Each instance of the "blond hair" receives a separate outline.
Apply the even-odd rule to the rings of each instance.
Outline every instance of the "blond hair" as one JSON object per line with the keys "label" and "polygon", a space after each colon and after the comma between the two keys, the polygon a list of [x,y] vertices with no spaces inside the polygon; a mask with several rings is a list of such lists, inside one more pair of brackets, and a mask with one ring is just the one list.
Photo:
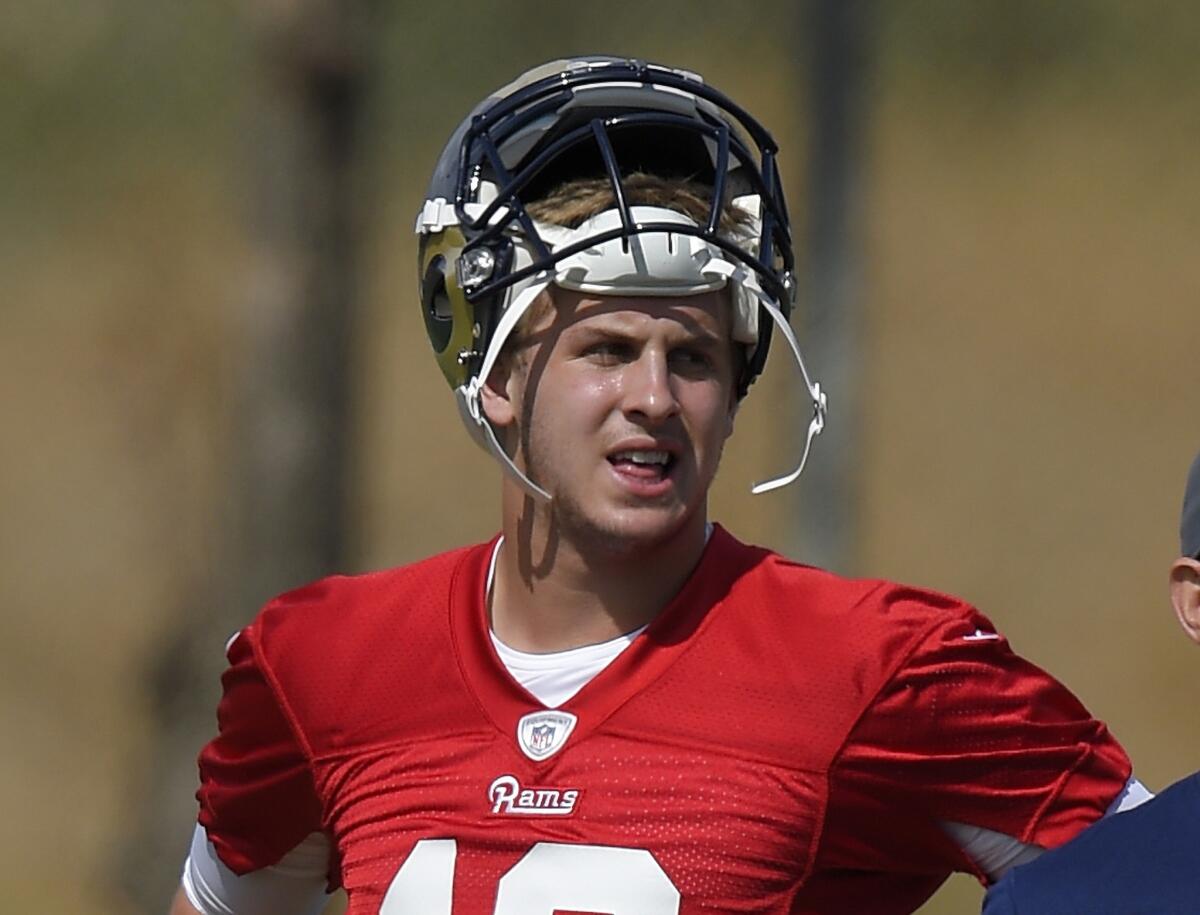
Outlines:
{"label": "blond hair", "polygon": [[[588,219],[617,206],[616,195],[609,177],[575,178],[561,184],[545,196],[527,205],[526,210],[535,220],[574,229]],[[711,189],[704,184],[684,179],[670,179],[642,172],[635,172],[622,179],[622,188],[626,203],[630,206],[655,206],[680,212],[702,226],[709,221],[712,195]],[[750,221],[749,215],[726,200],[722,205],[718,228],[720,235],[732,235],[745,231]]]}

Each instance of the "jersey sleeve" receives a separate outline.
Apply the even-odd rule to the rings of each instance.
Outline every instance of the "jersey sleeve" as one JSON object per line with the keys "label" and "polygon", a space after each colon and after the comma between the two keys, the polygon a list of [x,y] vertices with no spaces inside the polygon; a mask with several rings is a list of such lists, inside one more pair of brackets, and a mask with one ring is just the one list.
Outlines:
{"label": "jersey sleeve", "polygon": [[253,628],[240,632],[227,649],[229,666],[222,677],[223,695],[218,707],[218,734],[200,752],[199,820],[222,861],[237,875],[274,865],[308,836],[322,829],[322,806],[316,794],[307,755],[255,654]]}
{"label": "jersey sleeve", "polygon": [[965,870],[984,880],[987,875],[949,839],[944,823],[965,823],[1011,836],[1023,842],[1051,847],[1064,843],[1102,815],[1130,777],[1130,761],[1104,725],[1092,717],[1072,692],[1036,666],[1015,654],[986,618],[969,607],[961,607],[927,629],[857,722],[830,773],[827,864],[853,867],[881,857],[899,871]]}

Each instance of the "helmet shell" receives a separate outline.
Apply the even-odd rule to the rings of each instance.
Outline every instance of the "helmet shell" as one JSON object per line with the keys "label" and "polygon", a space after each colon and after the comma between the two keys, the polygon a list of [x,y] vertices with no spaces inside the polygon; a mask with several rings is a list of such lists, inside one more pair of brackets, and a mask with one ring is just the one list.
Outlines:
{"label": "helmet shell", "polygon": [[[776,166],[774,140],[749,114],[693,73],[631,59],[591,56],[553,61],[530,70],[481,101],[455,129],[437,161],[417,223],[421,307],[429,339],[444,377],[456,391],[478,374],[498,320],[520,289],[572,252],[552,248],[524,208],[568,178],[607,174],[622,209],[625,238],[641,232],[680,231],[678,226],[636,224],[624,202],[623,179],[635,171],[699,181],[713,191],[710,222],[691,231],[752,271],[757,284],[786,315],[791,309],[793,259],[786,206]],[[756,235],[750,244],[733,244],[716,231],[720,209],[730,200],[752,201]],[[743,395],[764,364],[773,322],[759,319],[757,342],[751,347],[738,391]],[[472,277],[463,262],[490,264],[490,272]]]}

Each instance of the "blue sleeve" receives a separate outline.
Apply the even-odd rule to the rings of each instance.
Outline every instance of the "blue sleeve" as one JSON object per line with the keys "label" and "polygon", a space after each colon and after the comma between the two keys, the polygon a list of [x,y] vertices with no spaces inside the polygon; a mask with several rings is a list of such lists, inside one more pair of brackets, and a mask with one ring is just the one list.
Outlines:
{"label": "blue sleeve", "polygon": [[1012,891],[1013,878],[1011,873],[989,889],[983,903],[982,915],[1018,915],[1018,911]]}
{"label": "blue sleeve", "polygon": [[1046,852],[1034,861],[1015,868],[993,887],[984,901],[983,915],[1018,915],[1018,903],[1026,915],[1081,913],[1092,915],[1128,915],[1132,912],[1151,912],[1166,915],[1193,915],[1200,910],[1200,869],[1196,865],[1196,849],[1200,847],[1200,772],[1174,785],[1155,798],[1131,810],[1106,817],[1063,846]]}

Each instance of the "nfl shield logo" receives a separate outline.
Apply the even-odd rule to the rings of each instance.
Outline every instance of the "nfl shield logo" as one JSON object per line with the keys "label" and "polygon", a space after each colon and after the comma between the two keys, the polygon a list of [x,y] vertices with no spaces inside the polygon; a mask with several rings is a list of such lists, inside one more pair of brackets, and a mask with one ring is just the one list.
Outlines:
{"label": "nfl shield logo", "polygon": [[536,751],[541,751],[550,746],[556,729],[553,725],[547,724],[542,724],[532,728],[530,744],[532,749]]}
{"label": "nfl shield logo", "polygon": [[518,745],[526,756],[536,761],[541,761],[551,756],[564,746],[577,721],[576,716],[570,713],[554,710],[529,713],[521,718],[517,726]]}

